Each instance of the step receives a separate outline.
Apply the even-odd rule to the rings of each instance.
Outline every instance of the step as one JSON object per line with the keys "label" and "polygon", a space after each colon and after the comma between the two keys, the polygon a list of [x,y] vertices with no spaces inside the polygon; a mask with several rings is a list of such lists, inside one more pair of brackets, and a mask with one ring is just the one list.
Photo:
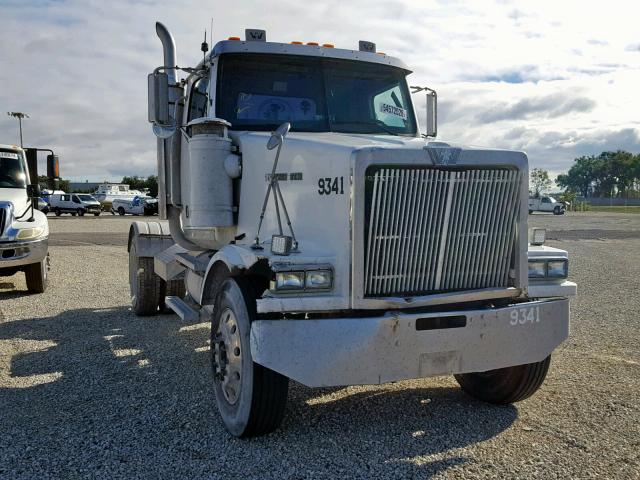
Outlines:
{"label": "step", "polygon": [[176,253],[175,257],[178,262],[189,269],[197,273],[205,273],[209,262],[209,258],[205,257],[204,258],[191,255],[187,253]]}
{"label": "step", "polygon": [[166,306],[175,312],[182,320],[186,322],[193,323],[199,321],[199,311],[188,304],[181,298],[176,296],[167,296],[165,302]]}

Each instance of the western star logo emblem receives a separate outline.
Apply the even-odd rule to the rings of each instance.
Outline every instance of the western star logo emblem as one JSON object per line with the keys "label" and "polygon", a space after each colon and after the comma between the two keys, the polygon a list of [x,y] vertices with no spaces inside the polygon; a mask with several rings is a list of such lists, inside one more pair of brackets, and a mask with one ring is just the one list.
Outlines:
{"label": "western star logo emblem", "polygon": [[430,146],[426,146],[425,149],[434,165],[443,166],[453,165],[457,163],[461,150],[460,148],[450,147]]}

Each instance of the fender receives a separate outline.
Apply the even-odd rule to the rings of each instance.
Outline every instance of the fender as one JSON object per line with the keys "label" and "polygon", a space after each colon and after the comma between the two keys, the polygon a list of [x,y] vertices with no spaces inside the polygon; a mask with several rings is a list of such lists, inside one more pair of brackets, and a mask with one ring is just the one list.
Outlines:
{"label": "fender", "polygon": [[216,284],[220,284],[225,277],[239,275],[251,269],[262,259],[247,247],[235,245],[226,245],[212,256],[206,270],[199,297],[197,300],[200,305],[204,305],[212,303],[215,298],[215,289],[211,288]]}
{"label": "fender", "polygon": [[131,223],[127,248],[128,253],[131,248],[132,242],[135,242],[136,250],[139,257],[152,257],[156,254],[172,246],[174,243],[170,233],[168,221],[151,221],[147,222],[139,221],[135,221]]}

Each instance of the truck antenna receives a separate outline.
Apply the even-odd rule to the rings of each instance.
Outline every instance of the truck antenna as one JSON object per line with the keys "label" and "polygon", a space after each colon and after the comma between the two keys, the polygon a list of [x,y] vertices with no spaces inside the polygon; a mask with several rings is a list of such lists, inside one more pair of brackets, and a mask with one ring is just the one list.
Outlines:
{"label": "truck antenna", "polygon": [[204,35],[204,40],[202,44],[201,45],[201,50],[203,53],[203,61],[206,60],[206,53],[208,52],[209,48],[209,46],[206,39],[206,30],[205,28]]}

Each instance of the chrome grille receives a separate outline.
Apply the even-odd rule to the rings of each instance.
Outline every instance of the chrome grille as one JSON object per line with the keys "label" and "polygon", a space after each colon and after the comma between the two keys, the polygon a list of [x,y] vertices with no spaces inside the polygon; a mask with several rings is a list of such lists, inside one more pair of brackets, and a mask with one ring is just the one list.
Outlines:
{"label": "chrome grille", "polygon": [[508,286],[510,270],[516,237],[516,224],[519,208],[519,187],[521,179],[519,171],[505,168],[479,169],[466,169],[391,167],[370,167],[366,176],[365,243],[365,261],[364,292],[367,297],[423,295],[432,293]]}
{"label": "chrome grille", "polygon": [[4,232],[5,226],[6,221],[7,221],[9,210],[9,208],[4,206],[0,205],[0,236],[2,236]]}

